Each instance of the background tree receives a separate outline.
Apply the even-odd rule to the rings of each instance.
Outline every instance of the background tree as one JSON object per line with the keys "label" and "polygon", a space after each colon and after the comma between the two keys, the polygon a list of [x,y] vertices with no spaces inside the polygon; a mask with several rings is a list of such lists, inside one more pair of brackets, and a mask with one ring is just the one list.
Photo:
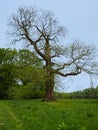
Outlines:
{"label": "background tree", "polygon": [[44,73],[42,67],[42,61],[36,57],[36,55],[28,50],[18,50],[20,51],[13,49],[14,50],[8,49],[0,48],[0,97],[1,99],[16,98],[26,98],[37,98],[42,96],[42,93],[44,93]]}
{"label": "background tree", "polygon": [[37,10],[33,8],[19,8],[17,14],[12,15],[12,16],[9,21],[9,26],[11,27],[9,30],[9,34],[14,38],[12,42],[17,42],[21,41],[26,42],[28,46],[31,45],[33,46],[33,51],[35,51],[38,56],[39,57],[43,60],[45,73],[45,77],[46,89],[45,94],[43,98],[43,100],[48,101],[54,100],[54,96],[53,92],[54,88],[54,75],[58,74],[64,77],[77,75],[83,72],[83,71],[90,74],[95,74],[96,72],[96,64],[93,59],[94,59],[94,48],[91,46],[83,45],[76,41],[73,43],[66,46],[61,46],[61,44],[60,39],[61,41],[63,36],[64,37],[66,33],[66,29],[62,26],[59,25],[59,23],[53,14],[49,11]]}
{"label": "background tree", "polygon": [[7,92],[9,88],[10,88],[15,84],[14,79],[14,66],[15,58],[17,53],[14,49],[13,51],[9,49],[0,48],[0,98],[7,98],[8,97],[8,93]]}
{"label": "background tree", "polygon": [[24,49],[25,50],[19,50],[17,57],[16,73],[16,75],[17,79],[21,80],[23,85],[26,85],[32,82],[35,82],[37,85],[39,82],[39,78],[41,82],[42,81],[41,77],[36,79],[35,81],[35,79],[36,75],[38,78],[41,74],[42,77],[43,75],[42,73],[44,72],[41,72],[43,67],[42,65],[42,61],[36,57],[36,55],[34,53]]}
{"label": "background tree", "polygon": [[14,87],[12,91],[12,95],[9,96],[15,98],[16,98],[20,99],[19,98],[25,99],[30,98],[37,98],[41,97],[44,92],[44,73],[42,63],[43,62],[39,59],[38,59],[34,53],[29,51],[30,50],[19,50],[18,53],[17,58],[17,62],[15,63],[17,63],[16,67],[15,72],[16,81],[19,83],[21,83],[21,85]]}

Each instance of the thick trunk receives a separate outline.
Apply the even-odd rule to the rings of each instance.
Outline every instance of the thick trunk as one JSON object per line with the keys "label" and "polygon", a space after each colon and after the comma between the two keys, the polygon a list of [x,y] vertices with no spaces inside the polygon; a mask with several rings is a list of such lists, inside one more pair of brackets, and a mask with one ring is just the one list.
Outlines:
{"label": "thick trunk", "polygon": [[45,94],[42,100],[45,101],[53,101],[54,99],[53,88],[51,86],[49,87],[46,86]]}
{"label": "thick trunk", "polygon": [[51,67],[49,65],[46,70],[45,80],[46,84],[45,95],[44,93],[43,101],[51,101],[55,100],[54,95],[54,74]]}
{"label": "thick trunk", "polygon": [[54,99],[54,92],[53,94],[54,88],[54,73],[52,68],[51,55],[51,51],[50,47],[49,42],[50,41],[46,40],[45,48],[44,52],[45,51],[46,58],[45,62],[46,61],[45,71],[46,75],[45,73],[45,79],[46,85],[45,94],[43,98],[43,101],[53,101]]}
{"label": "thick trunk", "polygon": [[43,98],[43,101],[53,101],[54,99],[54,79],[52,74],[51,77],[48,79],[46,79],[46,85],[45,94]]}

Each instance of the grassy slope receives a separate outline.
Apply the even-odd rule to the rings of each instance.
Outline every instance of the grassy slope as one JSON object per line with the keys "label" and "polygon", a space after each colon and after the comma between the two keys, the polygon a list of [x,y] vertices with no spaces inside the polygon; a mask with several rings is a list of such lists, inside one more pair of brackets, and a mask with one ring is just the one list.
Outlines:
{"label": "grassy slope", "polygon": [[57,102],[41,102],[38,100],[28,100],[20,101],[16,100],[18,101],[0,101],[0,130],[61,130],[60,127],[63,130],[98,130],[98,100],[61,100]]}

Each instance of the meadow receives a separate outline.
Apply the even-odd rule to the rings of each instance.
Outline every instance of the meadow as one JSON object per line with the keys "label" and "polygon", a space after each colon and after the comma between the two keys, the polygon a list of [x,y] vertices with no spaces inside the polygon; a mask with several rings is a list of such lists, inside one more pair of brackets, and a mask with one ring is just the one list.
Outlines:
{"label": "meadow", "polygon": [[98,130],[98,100],[82,99],[73,99],[59,100],[55,102],[42,102],[39,100],[35,100],[0,100],[0,130]]}

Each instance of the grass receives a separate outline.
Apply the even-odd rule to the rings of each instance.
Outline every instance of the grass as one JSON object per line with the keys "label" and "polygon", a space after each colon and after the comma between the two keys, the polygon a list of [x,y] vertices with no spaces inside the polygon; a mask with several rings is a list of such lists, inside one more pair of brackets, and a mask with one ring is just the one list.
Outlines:
{"label": "grass", "polygon": [[1,100],[0,103],[0,130],[98,130],[98,100],[82,100],[77,99],[73,100],[67,99],[69,100],[60,100],[56,102],[40,102],[40,100]]}

